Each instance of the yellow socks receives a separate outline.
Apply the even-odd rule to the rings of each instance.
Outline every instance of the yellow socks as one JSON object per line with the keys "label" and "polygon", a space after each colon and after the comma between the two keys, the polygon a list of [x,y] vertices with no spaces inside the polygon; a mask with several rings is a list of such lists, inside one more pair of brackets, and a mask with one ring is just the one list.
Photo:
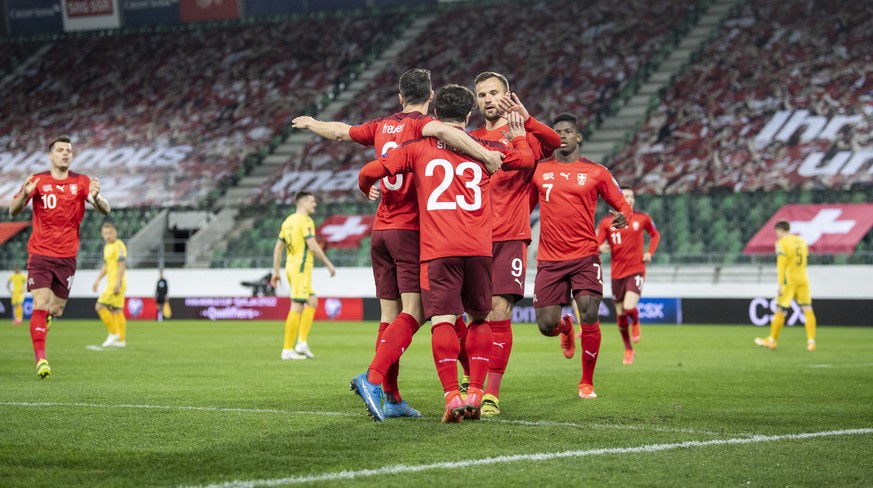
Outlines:
{"label": "yellow socks", "polygon": [[113,316],[115,320],[116,333],[119,337],[118,342],[126,342],[126,318],[123,312],[118,313],[114,313]]}
{"label": "yellow socks", "polygon": [[785,323],[785,313],[781,311],[776,312],[771,323],[770,339],[775,342],[778,338]]}
{"label": "yellow socks", "polygon": [[100,318],[107,328],[108,332],[112,334],[118,334],[112,312],[107,308],[103,308],[97,311]]}
{"label": "yellow socks", "polygon": [[283,349],[289,350],[294,349],[301,321],[301,313],[297,312],[289,312],[285,325],[285,333]]}
{"label": "yellow socks", "polygon": [[305,306],[301,316],[299,337],[299,341],[303,343],[307,343],[308,339],[308,335],[312,327],[315,313],[315,307]]}
{"label": "yellow socks", "polygon": [[805,325],[806,335],[808,340],[815,340],[816,336],[816,327],[817,323],[814,311],[810,310],[805,312]]}
{"label": "yellow socks", "polygon": [[15,320],[19,322],[23,321],[23,306],[21,305],[15,305],[14,310],[14,316]]}

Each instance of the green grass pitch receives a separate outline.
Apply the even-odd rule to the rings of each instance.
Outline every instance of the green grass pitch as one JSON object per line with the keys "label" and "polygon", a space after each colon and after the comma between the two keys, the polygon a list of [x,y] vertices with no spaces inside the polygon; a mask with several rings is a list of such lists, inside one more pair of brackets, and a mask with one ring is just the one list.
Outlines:
{"label": "green grass pitch", "polygon": [[279,361],[283,325],[277,322],[130,322],[126,350],[93,351],[85,346],[101,343],[107,332],[95,321],[58,320],[48,337],[48,355],[54,374],[45,381],[37,379],[27,327],[0,326],[0,487],[205,486],[509,486],[742,486],[873,486],[873,328],[819,327],[818,352],[806,353],[802,328],[785,328],[776,352],[755,347],[752,338],[767,333],[765,328],[697,325],[644,326],[634,366],[621,365],[622,345],[614,324],[603,323],[603,342],[596,375],[597,400],[580,400],[575,393],[580,374],[579,350],[574,360],[563,359],[557,339],[541,337],[532,324],[516,324],[513,354],[503,383],[500,418],[450,425],[439,423],[444,400],[431,358],[429,327],[422,328],[402,361],[401,385],[405,398],[426,417],[372,423],[358,397],[348,391],[349,378],[365,370],[372,356],[376,325],[371,323],[316,323],[309,340],[316,359],[304,361]]}

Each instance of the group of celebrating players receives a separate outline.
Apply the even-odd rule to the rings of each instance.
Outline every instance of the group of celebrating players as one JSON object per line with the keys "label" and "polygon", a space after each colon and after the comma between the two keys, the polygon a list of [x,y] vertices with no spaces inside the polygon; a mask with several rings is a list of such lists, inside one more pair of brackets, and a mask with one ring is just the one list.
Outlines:
{"label": "group of celebrating players", "polygon": [[[475,93],[460,85],[445,85],[434,97],[429,70],[414,68],[401,75],[399,85],[400,112],[355,126],[303,116],[292,120],[294,128],[309,130],[323,137],[375,147],[377,158],[361,168],[358,186],[372,201],[381,197],[371,240],[373,271],[382,314],[374,358],[367,371],[352,379],[350,388],[360,396],[373,419],[421,415],[401,398],[398,386],[399,359],[422,324],[430,319],[434,362],[445,393],[444,423],[500,414],[500,386],[512,349],[511,317],[514,304],[523,297],[528,245],[531,241],[530,212],[539,203],[541,228],[533,302],[539,331],[546,336],[559,336],[564,357],[573,358],[576,348],[573,316],[561,310],[574,301],[580,316],[582,372],[577,394],[584,399],[596,398],[593,378],[601,341],[598,313],[603,291],[600,246],[608,246],[625,266],[613,270],[613,287],[625,349],[625,365],[634,362],[628,327],[634,331],[634,342],[639,339],[639,321],[636,306],[645,275],[644,259],[649,261],[658,243],[657,231],[648,216],[632,213],[633,193],[628,188],[623,191],[608,170],[580,155],[582,136],[576,117],[567,113],[557,116],[550,127],[531,117],[502,74],[484,71],[475,78]],[[594,221],[598,197],[616,209],[597,232]],[[468,133],[464,131],[476,104],[485,118],[485,125]],[[652,236],[648,252],[642,253],[644,229]],[[436,118],[426,115],[432,101]],[[463,378],[459,383],[457,363],[463,367]]]}

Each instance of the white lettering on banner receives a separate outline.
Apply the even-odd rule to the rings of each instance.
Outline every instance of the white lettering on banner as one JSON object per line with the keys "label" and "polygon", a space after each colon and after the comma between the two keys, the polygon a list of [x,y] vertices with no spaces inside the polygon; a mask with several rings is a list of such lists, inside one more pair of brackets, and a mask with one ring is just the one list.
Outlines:
{"label": "white lettering on banner", "polygon": [[665,319],[664,303],[643,302],[638,304],[639,318],[642,319]]}
{"label": "white lettering on banner", "polygon": [[156,8],[161,8],[170,7],[177,4],[179,0],[125,0],[122,7],[126,10],[142,10]]}
{"label": "white lettering on banner", "polygon": [[33,8],[21,9],[11,8],[9,11],[9,16],[10,20],[29,19],[47,17],[53,17],[57,15],[61,12],[59,3],[48,8],[41,8],[37,7]]}
{"label": "white lettering on banner", "polygon": [[[749,317],[751,322],[757,326],[765,326],[769,325],[773,318],[773,314],[778,307],[776,299],[770,299],[758,297],[751,300],[749,307]],[[800,324],[805,324],[805,317],[801,308],[795,301],[792,301],[790,307],[790,313],[786,318],[785,324],[789,326]]]}
{"label": "white lettering on banner", "polygon": [[[763,148],[775,141],[787,141],[801,128],[800,143],[806,143],[816,140],[834,141],[844,127],[856,125],[863,120],[863,115],[837,115],[829,119],[822,116],[811,115],[809,110],[777,111],[755,138],[755,143],[758,148]],[[873,151],[866,150],[853,153],[852,151],[840,151],[824,162],[825,152],[811,152],[798,167],[797,174],[804,177],[845,175],[849,176],[859,173],[865,164],[873,161]],[[867,172],[873,175],[873,164]]]}
{"label": "white lettering on banner", "polygon": [[208,318],[213,321],[218,320],[250,320],[255,319],[261,315],[260,311],[253,309],[230,307],[222,308],[210,307],[200,312],[200,316]]}
{"label": "white lettering on banner", "polygon": [[359,170],[346,170],[335,173],[330,171],[322,170],[324,171],[301,171],[284,173],[280,179],[271,187],[271,191],[275,193],[294,193],[305,190],[314,192],[323,191],[342,191],[357,190],[358,182],[358,174]]}
{"label": "white lettering on banner", "polygon": [[[85,149],[75,155],[73,163],[78,170],[110,168],[117,167],[120,163],[129,168],[172,167],[183,161],[193,151],[193,147],[189,145],[141,147],[121,147],[110,150],[105,148],[91,148]],[[14,170],[23,174],[44,170],[47,165],[48,155],[43,151],[37,151],[29,154],[23,153],[0,152],[0,172],[10,172]]]}
{"label": "white lettering on banner", "polygon": [[825,234],[848,234],[854,227],[857,221],[853,220],[837,220],[842,213],[842,209],[830,208],[820,210],[812,220],[808,221],[791,221],[791,229],[799,234],[810,246],[814,244]]}
{"label": "white lettering on banner", "polygon": [[67,13],[69,17],[80,16],[107,15],[112,14],[113,10],[113,6],[111,0],[67,0],[66,3]]}

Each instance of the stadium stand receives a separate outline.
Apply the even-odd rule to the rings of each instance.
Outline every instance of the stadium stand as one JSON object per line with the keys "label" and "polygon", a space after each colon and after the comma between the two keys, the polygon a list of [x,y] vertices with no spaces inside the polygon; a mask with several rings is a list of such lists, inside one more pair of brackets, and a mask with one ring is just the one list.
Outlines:
{"label": "stadium stand", "polygon": [[627,146],[609,164],[620,181],[634,186],[638,192],[677,194],[696,191],[723,191],[736,192],[808,189],[845,189],[873,184],[870,161],[873,157],[873,138],[870,130],[873,113],[873,17],[869,4],[849,2],[814,2],[795,0],[774,3],[763,0],[753,0],[740,7],[723,25],[717,34],[674,83]]}
{"label": "stadium stand", "polygon": [[[201,204],[221,179],[233,176],[243,163],[245,155],[270,142],[290,116],[307,110],[352,67],[358,65],[373,44],[390,35],[403,18],[400,13],[374,16],[328,16],[252,24],[164,28],[148,33],[128,33],[72,37],[53,44],[20,75],[7,80],[0,106],[0,149],[2,182],[15,181],[15,185],[2,187],[0,202],[6,203],[29,172],[44,170],[45,143],[59,133],[71,133],[79,154],[72,169],[101,177],[106,194],[115,207],[148,205],[168,206]],[[15,155],[29,157],[25,165],[13,159]],[[5,54],[1,61],[19,54]]]}
{"label": "stadium stand", "polygon": [[[656,57],[663,54],[663,46],[688,24],[701,5],[678,0],[655,2],[632,0],[585,2],[559,0],[512,8],[517,2],[503,3],[484,19],[479,5],[454,6],[436,15],[429,29],[396,57],[385,70],[377,74],[360,96],[344,107],[335,118],[352,124],[399,111],[396,82],[400,75],[409,67],[421,66],[431,70],[435,89],[449,82],[472,86],[474,76],[483,71],[497,71],[505,74],[531,114],[544,121],[563,111],[575,113],[583,120],[596,120],[623,96],[630,96],[629,88]],[[286,172],[328,169],[335,171],[358,167],[373,157],[373,149],[321,140],[307,144],[301,158],[292,158],[269,181],[278,182]],[[251,197],[257,203],[292,202],[294,192],[274,183],[267,183]],[[471,127],[483,124],[481,117],[474,111]],[[483,38],[483,23],[487,23],[487,40]],[[332,193],[331,198],[350,197]]]}

